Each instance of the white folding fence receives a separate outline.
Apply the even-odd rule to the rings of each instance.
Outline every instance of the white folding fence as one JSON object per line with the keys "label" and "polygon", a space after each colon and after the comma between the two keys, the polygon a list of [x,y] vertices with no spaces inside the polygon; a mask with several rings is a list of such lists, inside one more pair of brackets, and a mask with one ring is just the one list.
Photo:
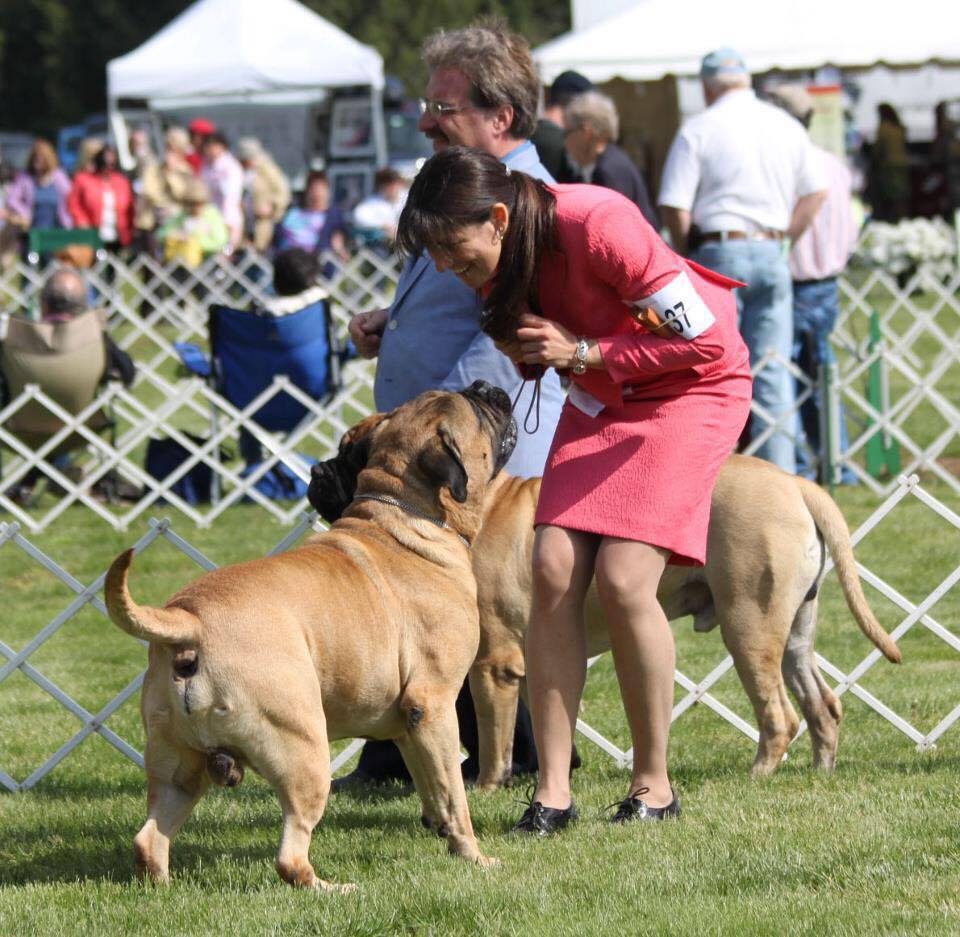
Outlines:
{"label": "white folding fence", "polygon": [[[281,376],[251,405],[239,411],[200,379],[178,374],[174,341],[206,342],[206,308],[214,302],[241,307],[261,300],[271,272],[266,259],[250,254],[236,265],[217,256],[196,270],[161,265],[143,254],[128,264],[110,255],[100,260],[89,278],[108,308],[111,333],[138,363],[137,381],[130,390],[111,384],[83,412],[72,417],[34,386],[0,410],[0,510],[12,519],[0,524],[0,552],[19,548],[74,592],[75,598],[19,651],[0,641],[0,684],[17,670],[78,719],[78,731],[33,772],[17,781],[0,762],[0,783],[12,791],[29,789],[94,733],[140,764],[141,754],[108,726],[109,720],[141,685],[143,674],[133,675],[121,692],[94,713],[86,709],[29,661],[32,655],[87,605],[105,614],[100,594],[103,575],[84,585],[27,538],[52,525],[71,504],[81,504],[120,531],[155,511],[160,500],[189,521],[205,527],[242,498],[253,500],[278,521],[294,526],[272,553],[296,543],[314,523],[304,501],[277,503],[254,487],[259,477],[281,462],[306,479],[301,452],[321,458],[333,454],[343,431],[372,409],[372,364],[358,360],[346,364],[343,390],[330,402],[312,401]],[[839,363],[831,385],[821,388],[834,415],[842,401],[851,428],[849,448],[833,458],[886,500],[855,534],[855,542],[885,522],[895,532],[904,501],[920,502],[949,526],[951,538],[960,532],[960,518],[922,487],[915,472],[924,472],[960,494],[960,484],[943,457],[955,452],[960,419],[955,388],[960,387],[960,273],[948,284],[921,274],[901,286],[881,270],[840,281],[844,309],[834,337]],[[331,255],[323,259],[335,269],[328,283],[340,333],[351,314],[387,305],[398,275],[398,260],[363,251],[345,262]],[[861,681],[881,656],[874,650],[848,672],[818,655],[820,665],[842,695],[849,691],[922,749],[930,747],[960,718],[959,704],[926,733],[867,689]],[[960,652],[960,639],[934,617],[934,607],[960,578],[960,566],[946,571],[940,583],[921,601],[912,600],[862,564],[861,576],[903,614],[893,633],[897,641],[918,624]],[[728,655],[698,682],[677,670],[676,682],[685,692],[672,713],[675,721],[699,703],[756,742],[756,729],[714,696],[716,685],[734,666]],[[3,427],[9,417],[30,400],[37,400],[64,422],[64,428],[37,450],[30,450]],[[307,408],[308,418],[283,438],[263,430],[249,416],[279,392],[291,394]],[[168,435],[189,451],[189,458],[165,479],[155,479],[143,470],[143,454],[148,438]],[[189,504],[170,489],[187,471],[202,462],[219,478],[220,497],[213,504]],[[45,275],[23,265],[0,278],[0,309],[31,305]],[[253,474],[241,478],[237,464],[221,457],[221,447],[234,441],[242,425],[260,441],[268,456]],[[35,466],[64,493],[27,508],[11,500],[7,493]],[[215,565],[175,531],[170,521],[153,521],[135,546],[142,552],[163,539],[207,570]],[[88,442],[83,476],[78,482],[53,465],[50,454],[74,431]],[[865,470],[866,449],[880,433],[886,446],[899,448],[902,474],[879,479]],[[120,506],[104,504],[96,493],[95,482],[112,472],[143,491],[139,499]],[[578,730],[620,764],[628,763],[631,755],[581,719]],[[113,443],[85,427],[88,417],[107,407],[117,423]],[[756,405],[752,417],[766,427],[753,449],[778,428],[794,434],[794,415],[780,428]],[[797,407],[817,388],[789,364],[798,381]],[[340,752],[334,764],[339,770],[360,747],[357,741]],[[198,444],[186,432],[202,435]]]}
{"label": "white folding fence", "polygon": [[[130,673],[128,682],[116,696],[94,713],[85,708],[52,679],[30,663],[30,658],[76,615],[90,606],[103,616],[107,615],[101,596],[106,570],[88,583],[81,582],[29,540],[17,523],[0,523],[0,562],[5,551],[20,550],[68,588],[74,596],[19,652],[0,639],[0,684],[17,670],[76,718],[78,725],[74,734],[21,781],[12,776],[10,765],[0,764],[0,783],[13,792],[30,789],[95,733],[141,767],[142,756],[135,746],[110,729],[109,720],[141,686],[144,674]],[[846,672],[818,653],[818,664],[834,682],[837,695],[853,694],[899,732],[908,737],[920,751],[931,748],[960,717],[960,702],[941,717],[932,729],[925,731],[914,725],[909,714],[898,712],[861,683],[882,655],[873,649],[861,662]],[[953,652],[960,652],[960,639],[934,616],[935,607],[960,579],[960,550],[945,551],[959,563],[954,569],[944,569],[942,579],[920,601],[912,600],[867,566],[858,563],[859,574],[896,609],[901,617],[890,633],[899,643],[910,630],[921,626],[943,641]],[[899,512],[907,500],[917,501],[948,525],[951,539],[960,547],[960,517],[922,488],[916,476],[898,478],[894,491],[854,533],[854,543],[886,524],[895,532],[902,521]],[[677,669],[674,680],[686,693],[672,710],[675,722],[699,703],[755,742],[759,739],[755,728],[712,694],[714,686],[734,665],[728,654],[698,683]],[[176,531],[168,520],[150,520],[148,531],[133,544],[139,554],[163,541],[185,554],[204,571],[217,565]],[[581,735],[623,766],[630,764],[631,755],[582,719],[576,725]],[[312,529],[320,529],[314,514],[301,516],[294,528],[270,551],[270,556],[294,545]],[[332,764],[335,773],[343,769],[363,743],[357,739],[340,751]],[[20,727],[7,725],[3,731],[13,738],[20,734]],[[28,734],[29,726],[24,724],[22,732]]]}
{"label": "white folding fence", "polygon": [[[79,415],[64,414],[38,387],[28,388],[0,412],[0,508],[33,533],[44,529],[74,503],[83,504],[117,529],[125,529],[162,498],[197,524],[208,525],[239,499],[252,499],[277,520],[291,524],[307,504],[275,502],[258,492],[255,483],[281,461],[303,479],[307,470],[299,451],[321,459],[333,454],[343,430],[372,409],[373,364],[358,360],[347,363],[342,391],[331,401],[312,401],[282,377],[241,412],[201,380],[183,373],[173,342],[206,343],[207,306],[215,302],[241,307],[261,301],[272,274],[267,259],[250,253],[235,263],[216,255],[196,270],[177,265],[164,266],[145,254],[126,262],[110,255],[99,260],[89,279],[107,307],[112,335],[138,362],[137,380],[129,391],[110,385]],[[842,403],[850,430],[849,447],[841,453],[833,436],[833,470],[846,469],[880,495],[895,490],[897,474],[930,473],[960,494],[960,481],[944,456],[960,457],[960,406],[960,270],[949,283],[920,272],[901,287],[893,277],[878,269],[841,280],[843,311],[833,338],[839,361],[830,382],[819,389],[836,426]],[[399,260],[364,250],[345,261],[331,254],[324,256],[336,325],[342,337],[350,315],[387,305],[399,274]],[[11,416],[33,399],[63,420],[64,429],[36,450],[29,450],[3,426]],[[294,432],[281,438],[259,427],[250,415],[276,394],[290,394],[306,406],[309,415]],[[751,417],[763,430],[744,451],[751,454],[776,431],[796,436],[796,411],[818,388],[793,364],[785,363],[797,382],[796,407],[778,421],[754,402]],[[143,469],[144,452],[149,438],[172,437],[188,451],[190,457],[165,479],[153,479]],[[208,465],[223,495],[212,505],[189,505],[170,488],[199,462]],[[0,279],[0,309],[33,304],[44,275],[23,264]],[[252,474],[241,478],[237,464],[221,457],[222,448],[234,442],[242,425],[260,441],[268,456]],[[84,436],[93,459],[83,460],[85,473],[79,481],[66,477],[48,458],[73,431]],[[48,496],[32,507],[16,503],[9,495],[34,466],[60,494],[54,504]],[[104,505],[93,486],[109,473],[143,492],[135,504]],[[880,478],[867,471],[867,448],[880,440],[897,450],[902,463]],[[85,428],[87,418],[102,409],[110,410],[117,424],[114,442]],[[772,351],[755,365],[755,374],[779,359]],[[204,437],[199,444],[185,434],[186,430]]]}

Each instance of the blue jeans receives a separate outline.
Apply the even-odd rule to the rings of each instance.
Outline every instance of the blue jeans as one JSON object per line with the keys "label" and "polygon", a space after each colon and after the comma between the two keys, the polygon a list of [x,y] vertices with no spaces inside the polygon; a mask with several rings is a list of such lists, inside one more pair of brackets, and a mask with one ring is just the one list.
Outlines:
{"label": "blue jeans", "polygon": [[[820,438],[820,412],[822,404],[821,390],[817,383],[819,366],[833,363],[836,359],[829,338],[840,312],[839,292],[836,277],[818,281],[793,282],[794,321],[794,339],[793,360],[814,384],[814,392],[801,406],[799,413],[798,439],[796,451],[798,473],[813,479],[817,474],[816,467],[810,463],[807,447],[817,453],[823,463],[825,451]],[[842,402],[839,409],[839,443],[841,453],[850,448]],[[841,475],[842,484],[857,484],[857,478],[850,468],[844,466]]]}
{"label": "blue jeans", "polygon": [[[791,278],[782,243],[776,240],[730,240],[705,242],[695,253],[693,259],[708,268],[749,285],[736,291],[741,333],[749,351],[751,367],[756,365],[771,349],[778,354],[780,360],[770,362],[754,375],[753,399],[779,428],[753,453],[792,473],[796,471],[794,431],[795,383],[785,363],[791,361],[793,346],[793,319]],[[754,413],[751,418],[751,440],[760,437],[771,424]]]}

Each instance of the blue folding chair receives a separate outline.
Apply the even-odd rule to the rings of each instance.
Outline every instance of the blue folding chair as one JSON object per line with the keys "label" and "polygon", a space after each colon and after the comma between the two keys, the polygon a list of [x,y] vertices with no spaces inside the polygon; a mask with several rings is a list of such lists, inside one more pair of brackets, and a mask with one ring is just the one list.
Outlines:
{"label": "blue folding chair", "polygon": [[[319,300],[279,317],[256,311],[243,311],[220,305],[210,306],[208,326],[212,360],[208,361],[198,345],[175,343],[181,362],[191,371],[207,378],[215,389],[238,409],[243,409],[268,387],[277,375],[286,375],[294,385],[316,401],[330,400],[340,387],[340,365],[342,353],[335,338],[327,300]],[[269,432],[290,433],[310,412],[306,406],[287,393],[278,393],[250,415],[251,419]],[[263,454],[259,443],[248,431],[240,429],[240,452],[249,466],[262,460]]]}

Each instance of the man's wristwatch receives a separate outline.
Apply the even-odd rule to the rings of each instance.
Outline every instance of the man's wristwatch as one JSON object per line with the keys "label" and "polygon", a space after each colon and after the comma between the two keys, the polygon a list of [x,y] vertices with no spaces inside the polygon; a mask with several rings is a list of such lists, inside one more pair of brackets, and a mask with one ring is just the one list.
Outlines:
{"label": "man's wristwatch", "polygon": [[572,368],[572,373],[576,375],[581,375],[586,372],[587,368],[588,342],[585,337],[579,336],[574,354],[575,362]]}

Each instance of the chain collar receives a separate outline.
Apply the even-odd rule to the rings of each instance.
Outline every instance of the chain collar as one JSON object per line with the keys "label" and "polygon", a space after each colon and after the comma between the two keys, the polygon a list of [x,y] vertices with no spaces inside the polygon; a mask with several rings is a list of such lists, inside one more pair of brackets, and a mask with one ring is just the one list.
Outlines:
{"label": "chain collar", "polygon": [[450,530],[455,533],[464,545],[469,549],[471,545],[467,538],[450,526],[446,521],[429,516],[413,506],[406,503],[385,495],[359,494],[354,496],[354,500],[368,500],[375,501],[396,507],[411,515],[427,521],[440,528]]}

